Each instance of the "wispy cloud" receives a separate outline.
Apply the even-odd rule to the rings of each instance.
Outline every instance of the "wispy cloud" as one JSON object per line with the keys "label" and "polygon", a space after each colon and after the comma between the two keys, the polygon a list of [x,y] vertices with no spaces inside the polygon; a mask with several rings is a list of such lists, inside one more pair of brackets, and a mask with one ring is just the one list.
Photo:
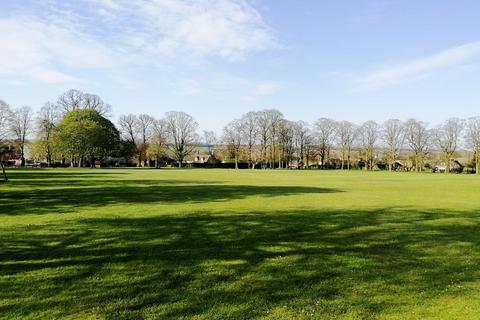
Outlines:
{"label": "wispy cloud", "polygon": [[0,18],[0,41],[2,45],[0,52],[0,76],[4,75],[21,79],[26,78],[48,83],[71,82],[79,81],[75,75],[75,70],[93,69],[114,70],[131,66],[151,66],[190,62],[194,60],[217,59],[232,62],[244,59],[255,52],[278,47],[274,33],[264,21],[258,11],[246,0],[149,0],[82,0],[78,1],[50,0],[31,7],[19,5],[18,10],[5,13],[4,18]]}
{"label": "wispy cloud", "polygon": [[285,83],[275,81],[260,79],[255,80],[226,73],[211,73],[207,78],[184,78],[170,79],[171,85],[176,88],[176,94],[197,97],[216,97],[220,99],[223,97],[233,97],[237,99],[248,101],[255,101],[261,98],[273,95],[287,87]]}
{"label": "wispy cloud", "polygon": [[113,2],[109,0],[93,0],[92,5],[96,8],[95,12],[101,16],[107,14],[108,28],[114,28],[122,31],[125,37],[119,41],[126,41],[131,45],[144,52],[169,56],[180,53],[201,57],[216,56],[229,61],[241,60],[251,53],[274,47],[278,44],[272,31],[263,20],[260,14],[245,0],[203,0],[193,1],[165,0],[155,1],[133,0],[121,0]]}
{"label": "wispy cloud", "polygon": [[480,59],[480,41],[459,45],[426,57],[412,60],[374,70],[361,77],[355,81],[355,88],[358,90],[373,90],[389,86],[396,85],[430,77],[431,76],[440,72],[454,68],[460,68],[465,64],[470,63],[474,60]]}
{"label": "wispy cloud", "polygon": [[80,80],[70,74],[63,69],[76,68],[93,68],[100,67],[104,68],[112,65],[112,51],[105,46],[88,36],[61,24],[50,24],[34,17],[18,17],[0,20],[0,41],[2,45],[0,52],[0,74],[11,78],[27,78],[47,83],[76,82]]}
{"label": "wispy cloud", "polygon": [[249,93],[241,98],[247,101],[254,101],[262,97],[272,95],[285,88],[284,84],[274,81],[263,81],[257,83],[251,84],[248,89]]}

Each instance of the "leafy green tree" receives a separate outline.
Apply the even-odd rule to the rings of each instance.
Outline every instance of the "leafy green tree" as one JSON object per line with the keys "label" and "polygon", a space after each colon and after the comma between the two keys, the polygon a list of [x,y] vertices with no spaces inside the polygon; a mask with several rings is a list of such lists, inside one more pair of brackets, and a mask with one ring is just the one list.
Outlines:
{"label": "leafy green tree", "polygon": [[72,159],[72,166],[76,165],[80,167],[84,165],[85,160],[89,159],[92,166],[94,166],[96,160],[112,154],[118,147],[120,139],[119,134],[113,123],[101,115],[98,111],[91,109],[77,109],[66,114],[63,120],[55,129],[53,133],[53,140],[56,151],[66,157]]}

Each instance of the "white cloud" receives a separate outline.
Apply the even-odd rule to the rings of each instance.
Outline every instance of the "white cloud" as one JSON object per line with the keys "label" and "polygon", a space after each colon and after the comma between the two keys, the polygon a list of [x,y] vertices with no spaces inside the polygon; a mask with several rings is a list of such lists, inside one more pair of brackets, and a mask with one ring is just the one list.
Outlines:
{"label": "white cloud", "polygon": [[58,66],[68,67],[91,68],[109,66],[109,50],[82,34],[69,29],[63,26],[50,24],[32,17],[18,17],[16,18],[0,20],[0,41],[2,45],[0,52],[0,75],[13,78],[26,77],[48,83],[73,82],[79,80],[63,71]]}
{"label": "white cloud", "polygon": [[100,1],[94,0],[92,5],[97,7],[97,12],[108,12],[110,16],[108,21],[111,26],[122,31],[126,36],[124,40],[134,39],[132,44],[139,49],[153,54],[170,55],[181,53],[199,57],[216,56],[226,60],[233,61],[245,58],[248,54],[277,46],[272,30],[266,25],[258,12],[245,0],[199,0],[195,1],[163,0],[146,1],[142,0],[121,0],[114,2],[107,0]]}
{"label": "white cloud", "polygon": [[362,77],[356,81],[356,87],[361,90],[373,90],[388,86],[399,84],[429,77],[441,71],[453,68],[460,68],[465,64],[471,62],[471,60],[480,58],[480,42],[473,42],[464,45],[453,47],[427,57],[413,60],[375,70]]}
{"label": "white cloud", "polygon": [[268,27],[256,9],[246,0],[114,0],[93,0],[69,1],[51,0],[31,7],[24,7],[17,11],[8,13],[0,21],[0,42],[2,46],[0,53],[0,76],[27,78],[53,83],[79,81],[74,75],[76,69],[116,70],[132,66],[151,66],[193,63],[192,61],[216,58],[231,62],[244,59],[255,52],[272,48],[277,46],[273,31]]}

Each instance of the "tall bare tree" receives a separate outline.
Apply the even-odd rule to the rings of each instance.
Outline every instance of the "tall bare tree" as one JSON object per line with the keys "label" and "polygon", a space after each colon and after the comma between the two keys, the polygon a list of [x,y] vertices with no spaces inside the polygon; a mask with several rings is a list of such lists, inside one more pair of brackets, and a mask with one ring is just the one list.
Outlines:
{"label": "tall bare tree", "polygon": [[376,145],[378,141],[380,132],[380,126],[374,121],[367,121],[360,127],[359,132],[359,137],[363,152],[365,156],[366,164],[366,170],[373,170],[374,166],[375,158],[375,151]]}
{"label": "tall bare tree", "polygon": [[242,121],[235,119],[225,126],[223,130],[223,138],[228,148],[234,156],[235,165],[235,169],[238,169],[238,164],[240,151],[242,143],[243,133]]}
{"label": "tall bare tree", "polygon": [[288,120],[282,119],[278,126],[278,134],[277,132],[278,137],[279,157],[279,168],[287,168],[292,161],[293,160],[295,141],[294,141],[297,123]]}
{"label": "tall bare tree", "polygon": [[415,165],[415,172],[422,172],[423,168],[424,159],[428,152],[430,133],[426,123],[413,119],[409,119],[405,124],[405,137],[408,144],[413,154]]}
{"label": "tall bare tree", "polygon": [[458,146],[459,140],[462,130],[463,121],[457,118],[450,118],[441,125],[436,128],[434,132],[434,138],[436,143],[438,147],[442,152],[445,164],[445,173],[450,173],[450,162]]}
{"label": "tall bare tree", "polygon": [[148,146],[147,155],[149,157],[153,157],[155,162],[155,168],[159,168],[160,161],[161,157],[165,155],[165,150],[167,142],[168,137],[167,126],[165,121],[162,119],[160,120],[155,120],[152,126],[152,133],[150,137],[150,141]]}
{"label": "tall bare tree", "polygon": [[198,137],[196,132],[198,125],[192,116],[182,112],[171,111],[166,113],[165,118],[166,126],[169,137],[169,146],[173,156],[178,163],[178,166],[181,167],[184,159],[187,156],[195,149],[195,145],[198,141]]}
{"label": "tall bare tree", "polygon": [[243,115],[241,119],[244,137],[245,142],[247,147],[248,158],[249,168],[254,168],[254,158],[253,160],[254,149],[257,139],[258,134],[258,130],[257,126],[258,122],[258,112],[248,112],[247,114]]}
{"label": "tall bare tree", "polygon": [[389,171],[392,171],[395,167],[400,151],[403,146],[404,140],[404,127],[401,121],[397,119],[388,119],[383,125],[383,134],[382,138],[386,146],[387,155]]}
{"label": "tall bare tree", "polygon": [[268,160],[267,157],[267,152],[270,135],[269,136],[270,130],[270,121],[267,110],[262,110],[257,113],[257,121],[258,133],[261,150],[262,150],[261,154],[262,166],[266,166]]}
{"label": "tall bare tree", "polygon": [[476,117],[472,117],[467,120],[466,133],[466,141],[467,143],[474,153],[475,165],[477,175],[480,175],[480,117],[478,116]]}
{"label": "tall bare tree", "polygon": [[16,109],[15,108],[11,114],[10,125],[11,132],[18,146],[20,152],[21,162],[21,166],[24,167],[25,165],[25,147],[27,140],[27,138],[31,132],[32,128],[32,110],[29,106],[25,106],[20,108]]}
{"label": "tall bare tree", "polygon": [[132,114],[127,114],[129,115],[120,115],[118,124],[119,122],[120,131],[124,138],[133,143],[137,143],[137,139],[136,131],[138,119],[136,115]]}
{"label": "tall bare tree", "polygon": [[268,116],[270,128],[271,156],[271,168],[275,168],[276,166],[277,150],[276,145],[278,136],[277,135],[279,128],[280,125],[283,119],[283,114],[279,111],[275,109],[269,109],[271,110],[266,110]]}
{"label": "tall bare tree", "polygon": [[103,101],[98,95],[83,92],[79,90],[75,89],[71,89],[60,95],[57,101],[57,104],[60,110],[65,114],[71,111],[79,109],[92,109],[97,111],[103,116],[108,116],[111,111],[111,106]]}
{"label": "tall bare tree", "polygon": [[305,164],[305,156],[307,143],[310,144],[312,140],[311,129],[310,131],[309,125],[305,122],[301,121],[297,121],[294,127],[295,146],[296,150],[297,158],[297,168],[304,168]]}
{"label": "tall bare tree", "polygon": [[204,142],[208,150],[210,156],[214,156],[218,140],[216,135],[214,131],[205,131],[204,130],[203,135]]}
{"label": "tall bare tree", "polygon": [[345,162],[347,165],[347,169],[350,170],[351,162],[351,153],[357,130],[355,124],[348,121],[342,121],[337,123],[336,130],[336,134],[341,154],[341,169],[343,170],[345,166]]}
{"label": "tall bare tree", "polygon": [[50,102],[44,104],[37,114],[36,123],[39,140],[41,142],[44,156],[48,166],[50,166],[52,163],[53,146],[51,141],[52,133],[56,125],[60,118],[57,106]]}
{"label": "tall bare tree", "polygon": [[314,123],[315,129],[315,134],[318,141],[318,149],[320,160],[320,164],[323,169],[325,169],[326,165],[329,160],[330,151],[333,143],[336,128],[336,124],[334,120],[327,118],[320,118]]}
{"label": "tall bare tree", "polygon": [[9,133],[9,123],[11,116],[12,112],[9,105],[5,102],[2,100],[0,100],[0,143],[1,143],[6,140],[7,137]]}
{"label": "tall bare tree", "polygon": [[152,116],[145,114],[141,114],[138,116],[138,120],[136,124],[136,128],[141,140],[138,146],[138,151],[139,155],[138,164],[140,166],[147,166],[147,161],[146,152],[148,148],[148,141],[152,133],[152,127],[155,121],[155,120]]}
{"label": "tall bare tree", "polygon": [[309,134],[306,135],[305,146],[305,166],[308,170],[310,168],[310,164],[317,156],[317,149],[313,135]]}
{"label": "tall bare tree", "polygon": [[2,151],[3,144],[7,138],[9,133],[9,123],[11,116],[11,112],[10,108],[8,104],[2,100],[0,100],[0,166],[2,170],[4,181],[8,181],[8,179],[3,163],[4,158],[3,157],[3,149]]}
{"label": "tall bare tree", "polygon": [[80,91],[75,89],[71,89],[60,95],[57,101],[57,104],[63,113],[65,114],[69,112],[77,109],[81,109],[83,106],[83,92]]}
{"label": "tall bare tree", "polygon": [[94,94],[84,93],[82,97],[82,107],[86,109],[91,109],[95,110],[105,117],[110,115],[111,109],[111,105],[108,104],[103,101],[99,96]]}

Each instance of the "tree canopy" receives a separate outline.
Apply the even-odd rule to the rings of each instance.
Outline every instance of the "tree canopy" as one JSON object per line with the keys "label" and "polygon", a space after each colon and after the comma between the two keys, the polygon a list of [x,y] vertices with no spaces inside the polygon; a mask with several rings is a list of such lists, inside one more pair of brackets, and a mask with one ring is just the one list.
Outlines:
{"label": "tree canopy", "polygon": [[112,153],[118,147],[119,141],[119,133],[112,122],[101,115],[98,111],[91,109],[79,109],[68,112],[59,124],[54,131],[53,136],[54,144],[56,151],[66,157],[74,159],[77,163],[77,165],[81,166],[83,159],[92,159],[104,157]]}

